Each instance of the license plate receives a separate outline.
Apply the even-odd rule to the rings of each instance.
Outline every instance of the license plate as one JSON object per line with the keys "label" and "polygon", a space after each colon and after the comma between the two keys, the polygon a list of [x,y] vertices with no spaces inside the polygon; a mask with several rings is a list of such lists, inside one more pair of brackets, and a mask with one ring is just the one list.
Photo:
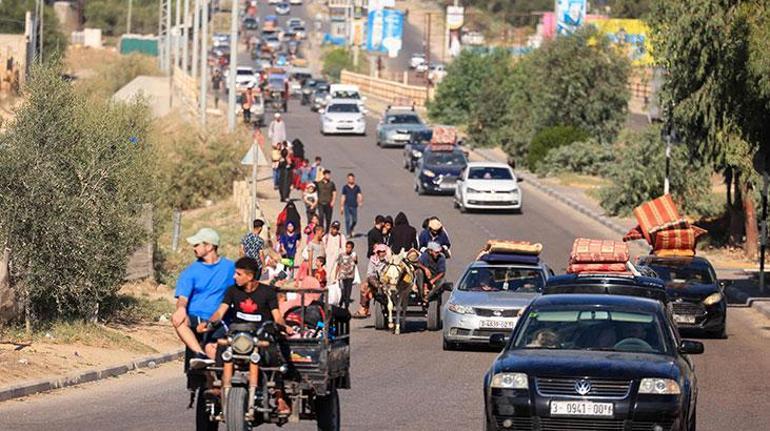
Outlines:
{"label": "license plate", "polygon": [[393,140],[406,141],[410,139],[410,136],[405,134],[397,134],[393,136]]}
{"label": "license plate", "polygon": [[695,316],[689,315],[679,315],[675,314],[674,317],[675,323],[694,324],[695,322]]}
{"label": "license plate", "polygon": [[439,187],[442,189],[448,189],[455,188],[456,186],[456,184],[454,182],[450,183],[445,183],[443,182],[439,184]]}
{"label": "license plate", "polygon": [[511,329],[515,326],[516,320],[482,320],[480,326],[484,328],[501,329]]}
{"label": "license plate", "polygon": [[612,403],[597,403],[589,401],[552,401],[550,405],[550,412],[551,416],[588,416],[611,417],[613,416],[614,407]]}

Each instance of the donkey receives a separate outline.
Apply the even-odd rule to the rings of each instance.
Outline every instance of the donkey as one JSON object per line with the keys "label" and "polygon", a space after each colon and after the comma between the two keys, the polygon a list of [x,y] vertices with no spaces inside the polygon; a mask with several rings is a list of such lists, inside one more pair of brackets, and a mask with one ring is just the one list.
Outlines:
{"label": "donkey", "polygon": [[[411,263],[406,257],[406,252],[390,256],[387,264],[380,276],[381,288],[381,293],[387,299],[388,322],[389,329],[393,330],[394,334],[400,334],[402,321],[405,326],[409,294],[413,287],[415,278],[414,269]],[[395,323],[394,320],[394,310],[395,312]]]}

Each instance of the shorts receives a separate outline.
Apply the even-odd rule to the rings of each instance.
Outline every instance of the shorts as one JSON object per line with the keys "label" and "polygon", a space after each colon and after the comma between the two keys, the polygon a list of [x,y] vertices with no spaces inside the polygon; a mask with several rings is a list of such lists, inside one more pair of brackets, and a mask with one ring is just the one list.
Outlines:
{"label": "shorts", "polygon": [[207,320],[197,316],[189,316],[190,326],[193,331],[198,339],[199,343],[203,346],[206,344],[213,343],[219,339],[226,338],[227,328],[225,324],[221,324],[216,327],[214,331],[210,331],[203,334],[198,333],[196,329],[199,323],[208,321]]}

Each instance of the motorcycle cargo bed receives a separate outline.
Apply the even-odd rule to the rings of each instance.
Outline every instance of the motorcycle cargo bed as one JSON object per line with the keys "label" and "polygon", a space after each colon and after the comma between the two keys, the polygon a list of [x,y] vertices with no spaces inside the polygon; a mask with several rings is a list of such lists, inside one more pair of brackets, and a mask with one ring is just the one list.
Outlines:
{"label": "motorcycle cargo bed", "polygon": [[330,383],[334,381],[334,386],[341,389],[350,389],[349,373],[350,361],[350,348],[347,338],[333,340],[326,346],[322,339],[292,339],[288,340],[290,351],[290,361],[302,378],[302,383],[306,383],[320,393],[326,392]]}

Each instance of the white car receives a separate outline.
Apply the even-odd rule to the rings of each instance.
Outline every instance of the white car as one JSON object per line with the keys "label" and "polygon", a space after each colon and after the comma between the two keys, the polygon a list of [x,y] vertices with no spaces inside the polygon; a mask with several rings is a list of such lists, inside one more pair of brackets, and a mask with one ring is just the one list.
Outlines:
{"label": "white car", "polygon": [[367,111],[365,105],[366,97],[361,95],[358,85],[344,84],[332,84],[329,90],[329,94],[327,97],[327,101],[331,101],[332,99],[342,100],[353,103],[357,103],[361,112],[366,115]]}
{"label": "white car", "polygon": [[420,66],[423,65],[426,61],[425,55],[421,53],[414,53],[411,57],[410,59],[409,66],[411,69],[416,69]]}
{"label": "white car", "polygon": [[352,101],[338,100],[333,99],[327,105],[325,109],[320,109],[321,131],[322,135],[333,134],[351,134],[366,135],[366,119],[358,104]]}
{"label": "white car", "polygon": [[444,65],[439,63],[437,64],[431,64],[428,74],[428,78],[435,83],[439,82],[445,77],[447,73]]}
{"label": "white car", "polygon": [[302,0],[289,0],[290,4],[293,5],[302,5]]}
{"label": "white car", "polygon": [[518,183],[519,181],[510,166],[504,163],[484,162],[470,162],[458,179],[454,199],[454,205],[462,212],[469,210],[504,210],[520,212],[522,207],[522,195]]}
{"label": "white car", "polygon": [[287,15],[289,14],[291,9],[290,4],[285,2],[280,2],[282,3],[278,3],[275,7],[275,13],[278,15]]}
{"label": "white car", "polygon": [[[258,84],[258,80],[256,75],[251,67],[246,67],[240,66],[236,68],[235,85],[237,90],[242,90],[252,85],[256,87]],[[229,85],[229,68],[225,70],[224,79],[225,77],[226,86]]]}
{"label": "white car", "polygon": [[292,28],[302,26],[306,25],[305,24],[303,20],[299,18],[293,17],[294,18],[290,18],[287,22],[286,25],[288,28]]}
{"label": "white car", "polygon": [[268,4],[272,5],[281,3],[284,0],[268,0]]}

